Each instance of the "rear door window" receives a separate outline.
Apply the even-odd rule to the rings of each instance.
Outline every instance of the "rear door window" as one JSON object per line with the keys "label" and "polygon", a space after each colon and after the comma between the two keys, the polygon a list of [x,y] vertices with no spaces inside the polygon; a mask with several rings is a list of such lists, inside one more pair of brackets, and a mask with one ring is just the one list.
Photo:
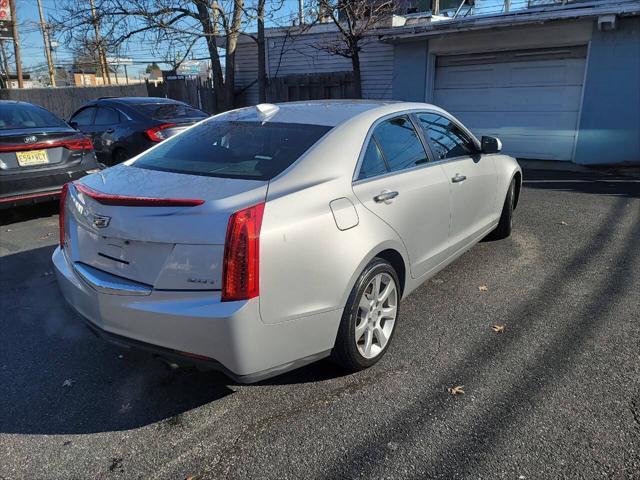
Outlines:
{"label": "rear door window", "polygon": [[92,125],[95,112],[96,109],[93,107],[89,107],[80,111],[71,117],[70,121],[75,122],[79,126],[85,126]]}
{"label": "rear door window", "polygon": [[94,122],[95,125],[114,125],[120,123],[119,113],[115,110],[111,108],[105,107],[99,107],[97,110]]}
{"label": "rear door window", "polygon": [[374,177],[388,172],[386,164],[375,139],[372,137],[369,142],[363,159],[362,164],[358,178],[359,180]]}
{"label": "rear door window", "polygon": [[132,165],[137,167],[171,172],[220,177],[267,180],[272,178],[283,171],[293,163],[332,128],[327,126],[302,124],[240,121],[209,121],[193,127],[179,135],[166,141],[139,157]]}
{"label": "rear door window", "polygon": [[413,125],[408,116],[403,115],[384,122],[375,129],[373,136],[378,143],[383,154],[390,171],[398,171],[428,162],[427,154],[421,141]]}

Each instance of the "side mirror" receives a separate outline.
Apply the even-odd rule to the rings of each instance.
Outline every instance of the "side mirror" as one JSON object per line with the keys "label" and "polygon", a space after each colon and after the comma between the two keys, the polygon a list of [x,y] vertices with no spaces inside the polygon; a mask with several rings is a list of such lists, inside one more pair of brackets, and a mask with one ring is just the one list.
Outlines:
{"label": "side mirror", "polygon": [[69,121],[68,123],[70,127],[71,126],[74,129],[78,130],[78,126],[77,122],[73,121]]}
{"label": "side mirror", "polygon": [[502,149],[502,142],[498,138],[489,136],[482,136],[481,141],[481,152],[485,154],[492,154],[499,153]]}

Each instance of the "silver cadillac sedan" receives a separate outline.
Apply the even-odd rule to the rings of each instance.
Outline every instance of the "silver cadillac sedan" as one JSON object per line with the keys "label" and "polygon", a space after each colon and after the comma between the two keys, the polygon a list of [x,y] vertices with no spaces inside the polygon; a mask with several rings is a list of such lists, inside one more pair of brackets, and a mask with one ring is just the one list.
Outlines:
{"label": "silver cadillac sedan", "polygon": [[430,104],[364,101],[318,101],[249,107],[211,117],[124,163],[68,184],[62,193],[60,215],[60,245],[52,255],[63,296],[97,333],[115,342],[147,349],[175,364],[198,363],[217,368],[239,382],[251,383],[329,356],[350,371],[371,367],[383,356],[400,324],[399,305],[413,290],[485,237],[499,239],[509,236],[522,182],[522,172],[514,158],[500,154],[501,144],[497,138],[483,137],[480,141],[452,115]]}

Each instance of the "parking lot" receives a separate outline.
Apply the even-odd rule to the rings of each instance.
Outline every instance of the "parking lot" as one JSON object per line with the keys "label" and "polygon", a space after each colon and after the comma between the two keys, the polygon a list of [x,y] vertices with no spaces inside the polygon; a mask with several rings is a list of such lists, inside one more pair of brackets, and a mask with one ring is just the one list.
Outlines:
{"label": "parking lot", "polygon": [[[200,479],[211,478],[490,478],[523,479],[578,478],[640,479],[640,182],[638,178],[537,171],[527,172],[511,239],[480,244],[417,290],[404,302],[393,347],[376,367],[350,376],[324,361],[256,385],[236,385],[219,373],[170,368],[144,354],[121,350],[94,337],[60,297],[50,258],[59,235],[56,204],[41,204],[2,214],[0,302],[0,478]],[[455,395],[447,389],[458,386],[465,392]]]}

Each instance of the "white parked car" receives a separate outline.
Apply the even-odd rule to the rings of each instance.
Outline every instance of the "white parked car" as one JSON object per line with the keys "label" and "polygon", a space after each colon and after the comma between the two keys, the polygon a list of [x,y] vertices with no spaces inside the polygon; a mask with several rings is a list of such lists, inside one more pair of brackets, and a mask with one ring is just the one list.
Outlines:
{"label": "white parked car", "polygon": [[61,200],[60,243],[53,256],[60,288],[68,302],[102,335],[117,342],[148,349],[173,362],[188,361],[209,364],[241,382],[254,382],[329,356],[352,371],[369,367],[382,357],[400,323],[400,300],[484,237],[504,238],[510,234],[523,175],[515,159],[500,154],[500,140],[484,136],[480,142],[450,114],[430,104],[363,101],[316,101],[244,108],[209,118],[127,162],[68,184]]}

